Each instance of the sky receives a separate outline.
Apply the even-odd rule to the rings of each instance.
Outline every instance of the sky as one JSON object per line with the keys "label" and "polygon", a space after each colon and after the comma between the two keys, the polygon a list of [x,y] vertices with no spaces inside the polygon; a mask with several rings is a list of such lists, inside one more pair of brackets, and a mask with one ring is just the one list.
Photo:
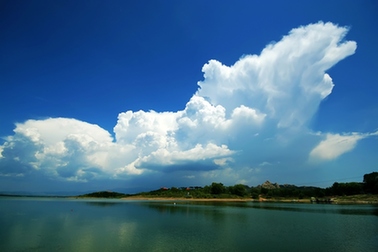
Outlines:
{"label": "sky", "polygon": [[218,181],[226,185],[242,184],[256,186],[267,180],[281,184],[307,185],[327,187],[336,182],[362,181],[363,175],[378,170],[378,63],[378,3],[372,0],[350,1],[238,1],[155,0],[129,1],[0,1],[0,192],[68,193],[104,190],[135,192],[173,186],[204,186]]}

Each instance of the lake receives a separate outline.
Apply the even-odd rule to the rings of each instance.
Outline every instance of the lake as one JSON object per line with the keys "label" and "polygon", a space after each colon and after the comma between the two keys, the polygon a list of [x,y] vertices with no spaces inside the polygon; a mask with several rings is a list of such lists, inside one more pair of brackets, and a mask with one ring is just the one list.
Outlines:
{"label": "lake", "polygon": [[0,251],[173,251],[318,251],[378,251],[378,206],[369,205],[303,204],[299,203],[217,202],[163,201],[144,201],[85,199],[0,197]]}

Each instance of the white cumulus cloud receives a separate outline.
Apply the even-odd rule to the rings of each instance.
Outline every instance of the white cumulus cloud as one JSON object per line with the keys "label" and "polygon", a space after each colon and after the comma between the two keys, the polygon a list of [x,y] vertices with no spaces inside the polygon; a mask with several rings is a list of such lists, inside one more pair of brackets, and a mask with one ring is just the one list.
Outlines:
{"label": "white cumulus cloud", "polygon": [[72,181],[88,181],[99,179],[127,179],[152,178],[158,174],[179,174],[182,179],[195,179],[206,182],[215,178],[225,181],[252,181],[255,174],[279,164],[279,167],[288,168],[294,163],[304,165],[308,158],[322,160],[332,160],[353,149],[358,141],[373,134],[352,133],[340,134],[320,133],[314,134],[308,127],[322,100],[331,94],[334,84],[326,71],[341,60],[353,54],[356,49],[356,42],[343,40],[349,29],[330,23],[321,22],[293,29],[277,43],[267,45],[259,55],[245,55],[232,65],[227,66],[213,59],[203,66],[204,79],[198,82],[198,89],[181,111],[162,112],[150,111],[129,111],[120,113],[114,129],[115,139],[105,130],[98,126],[74,119],[62,118],[51,118],[43,120],[30,120],[16,124],[14,135],[6,137],[4,144],[0,148],[0,174],[4,176],[37,173],[50,178]]}
{"label": "white cumulus cloud", "polygon": [[196,94],[208,98],[213,105],[221,104],[226,110],[230,112],[237,107],[243,105],[269,115],[269,117],[277,121],[279,127],[300,127],[306,124],[316,111],[320,102],[330,94],[334,85],[331,78],[325,71],[341,60],[355,52],[357,44],[353,41],[343,41],[348,29],[344,27],[338,27],[331,23],[320,23],[304,26],[294,29],[279,42],[269,45],[258,55],[246,55],[231,66],[226,66],[215,60],[210,60],[203,68],[205,80],[198,82],[200,88]]}

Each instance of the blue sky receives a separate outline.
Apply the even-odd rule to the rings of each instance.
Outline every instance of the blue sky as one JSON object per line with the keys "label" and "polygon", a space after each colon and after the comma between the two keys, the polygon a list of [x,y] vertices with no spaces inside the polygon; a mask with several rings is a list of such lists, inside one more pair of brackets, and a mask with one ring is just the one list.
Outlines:
{"label": "blue sky", "polygon": [[215,181],[229,185],[239,183],[255,186],[267,180],[300,185],[330,186],[335,181],[361,181],[363,174],[378,170],[378,101],[377,44],[378,6],[375,1],[168,1],[3,1],[0,5],[0,35],[0,191],[28,191],[39,192],[103,190],[118,189],[128,191],[165,186],[205,185]]}

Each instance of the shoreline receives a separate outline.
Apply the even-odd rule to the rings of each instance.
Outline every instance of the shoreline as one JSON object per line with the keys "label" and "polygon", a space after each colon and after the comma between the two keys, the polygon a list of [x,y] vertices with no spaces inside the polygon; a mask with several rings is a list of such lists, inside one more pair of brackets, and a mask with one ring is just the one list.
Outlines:
{"label": "shoreline", "polygon": [[135,196],[131,196],[129,197],[119,198],[122,200],[137,200],[144,201],[142,200],[149,201],[193,201],[212,202],[244,202],[255,201],[254,199],[244,198],[198,198],[170,197],[147,197]]}
{"label": "shoreline", "polygon": [[271,199],[261,198],[257,199],[247,198],[195,198],[173,197],[153,197],[133,196],[128,197],[119,198],[122,200],[148,201],[177,201],[200,202],[240,202],[273,203],[295,203],[318,204],[359,204],[364,205],[368,204],[373,205],[378,205],[378,200],[376,197],[368,199],[352,199],[334,198],[332,202],[328,203],[324,203],[320,202],[319,203],[311,202],[311,199]]}

